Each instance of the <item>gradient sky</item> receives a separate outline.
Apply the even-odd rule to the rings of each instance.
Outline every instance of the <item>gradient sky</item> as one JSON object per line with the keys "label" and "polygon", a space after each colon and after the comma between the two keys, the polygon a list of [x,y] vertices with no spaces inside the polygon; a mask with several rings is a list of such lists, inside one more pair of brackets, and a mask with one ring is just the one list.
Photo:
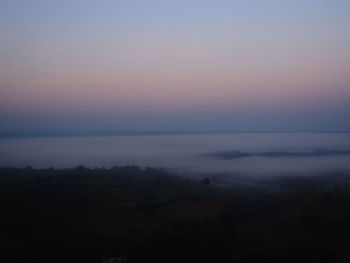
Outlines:
{"label": "gradient sky", "polygon": [[222,131],[299,130],[337,131],[350,129],[350,1],[346,0],[168,0],[62,0],[58,1],[38,0],[0,0],[0,127],[0,131],[73,131],[218,130]]}

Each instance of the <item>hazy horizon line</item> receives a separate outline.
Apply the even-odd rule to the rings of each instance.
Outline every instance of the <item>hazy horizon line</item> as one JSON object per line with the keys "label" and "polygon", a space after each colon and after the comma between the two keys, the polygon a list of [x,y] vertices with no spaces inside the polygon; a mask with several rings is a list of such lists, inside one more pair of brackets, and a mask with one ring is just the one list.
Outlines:
{"label": "hazy horizon line", "polygon": [[350,133],[350,130],[207,130],[199,131],[193,130],[189,131],[181,130],[170,130],[164,131],[154,130],[134,131],[129,131],[20,131],[4,132],[0,132],[0,139],[24,138],[59,137],[103,137],[126,136],[150,136],[173,135],[184,135],[207,134],[228,134],[251,133]]}

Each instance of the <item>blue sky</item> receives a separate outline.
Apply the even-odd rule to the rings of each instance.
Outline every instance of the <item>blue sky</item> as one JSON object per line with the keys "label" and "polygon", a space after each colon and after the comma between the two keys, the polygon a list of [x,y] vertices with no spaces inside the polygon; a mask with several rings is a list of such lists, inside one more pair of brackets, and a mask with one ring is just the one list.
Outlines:
{"label": "blue sky", "polygon": [[57,130],[273,130],[350,130],[348,119],[350,95],[350,2],[339,0],[306,0],[198,1],[183,0],[173,1],[155,0],[87,1],[1,0],[0,5],[0,120],[3,124],[0,131]]}

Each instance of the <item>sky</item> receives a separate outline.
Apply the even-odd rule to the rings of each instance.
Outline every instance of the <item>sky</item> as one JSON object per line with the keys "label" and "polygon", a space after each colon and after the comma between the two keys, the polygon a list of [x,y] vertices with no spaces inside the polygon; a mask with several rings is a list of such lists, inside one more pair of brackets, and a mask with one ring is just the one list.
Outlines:
{"label": "sky", "polygon": [[264,131],[350,131],[350,1],[344,0],[168,0],[62,0],[58,1],[36,0],[0,0],[0,132],[63,131]]}

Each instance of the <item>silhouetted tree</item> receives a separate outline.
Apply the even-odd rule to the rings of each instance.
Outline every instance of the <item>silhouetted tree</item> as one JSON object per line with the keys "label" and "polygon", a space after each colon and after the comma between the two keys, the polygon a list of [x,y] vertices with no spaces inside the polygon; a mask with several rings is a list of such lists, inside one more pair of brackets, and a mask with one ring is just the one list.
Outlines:
{"label": "silhouetted tree", "polygon": [[211,179],[207,177],[205,177],[201,182],[202,184],[209,185],[211,183]]}

